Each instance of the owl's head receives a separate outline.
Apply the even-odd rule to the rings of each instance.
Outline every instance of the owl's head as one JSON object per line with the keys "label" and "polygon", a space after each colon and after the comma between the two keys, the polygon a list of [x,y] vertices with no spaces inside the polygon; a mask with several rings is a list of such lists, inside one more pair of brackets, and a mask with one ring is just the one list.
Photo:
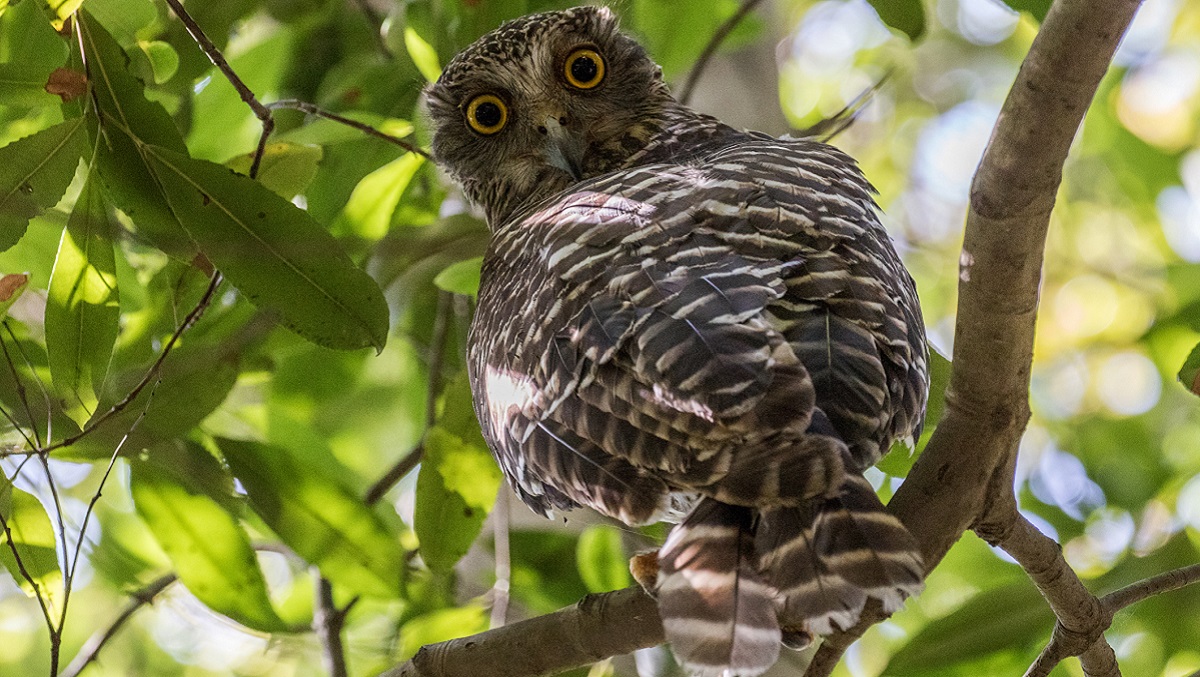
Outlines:
{"label": "owl's head", "polygon": [[456,56],[426,93],[434,125],[433,154],[438,163],[460,183],[468,197],[483,207],[493,228],[522,204],[548,196],[584,179],[618,168],[660,129],[661,112],[671,100],[659,68],[633,39],[619,32],[616,17],[605,7],[583,7],[539,14],[514,20],[487,34]]}

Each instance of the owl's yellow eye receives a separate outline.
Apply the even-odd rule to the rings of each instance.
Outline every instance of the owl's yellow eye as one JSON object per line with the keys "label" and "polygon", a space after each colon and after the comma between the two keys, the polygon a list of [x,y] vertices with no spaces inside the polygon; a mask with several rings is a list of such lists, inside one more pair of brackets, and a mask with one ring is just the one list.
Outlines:
{"label": "owl's yellow eye", "polygon": [[466,110],[466,115],[469,126],[479,134],[490,135],[499,132],[507,123],[508,110],[506,104],[498,97],[492,94],[483,94],[473,98],[469,103]]}
{"label": "owl's yellow eye", "polygon": [[598,52],[589,48],[580,48],[571,53],[565,62],[564,73],[567,82],[578,89],[592,89],[599,85],[604,78],[606,69],[604,60]]}

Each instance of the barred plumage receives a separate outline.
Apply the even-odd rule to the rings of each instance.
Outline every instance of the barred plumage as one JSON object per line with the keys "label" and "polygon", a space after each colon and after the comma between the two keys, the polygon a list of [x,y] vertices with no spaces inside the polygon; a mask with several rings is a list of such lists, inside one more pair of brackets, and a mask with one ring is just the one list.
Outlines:
{"label": "barred plumage", "polygon": [[[494,237],[484,261],[478,308],[467,349],[479,423],[512,487],[529,506],[543,515],[584,505],[633,525],[654,521],[685,505],[691,508],[661,549],[658,598],[668,638],[679,660],[698,674],[759,674],[775,662],[781,642],[853,624],[869,596],[894,609],[921,586],[924,565],[905,527],[887,513],[860,472],[878,460],[895,439],[919,434],[927,390],[926,344],[915,290],[878,219],[871,188],[850,157],[820,142],[740,132],[674,102],[654,65],[602,7],[529,16],[486,36],[453,60],[429,92],[435,155],[487,214]],[[563,78],[563,67],[582,47],[604,59],[604,80],[584,91]],[[499,132],[463,118],[482,92],[507,107]]]}

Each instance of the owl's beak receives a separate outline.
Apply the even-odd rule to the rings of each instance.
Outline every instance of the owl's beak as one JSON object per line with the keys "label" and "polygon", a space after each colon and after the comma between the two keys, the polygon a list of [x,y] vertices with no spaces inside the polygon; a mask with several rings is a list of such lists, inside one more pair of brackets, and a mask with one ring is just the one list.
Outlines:
{"label": "owl's beak", "polygon": [[574,135],[560,122],[560,118],[556,116],[547,116],[539,129],[546,137],[544,151],[547,159],[550,164],[568,173],[577,181],[581,180],[583,176],[581,167],[584,149],[584,145],[581,139]]}

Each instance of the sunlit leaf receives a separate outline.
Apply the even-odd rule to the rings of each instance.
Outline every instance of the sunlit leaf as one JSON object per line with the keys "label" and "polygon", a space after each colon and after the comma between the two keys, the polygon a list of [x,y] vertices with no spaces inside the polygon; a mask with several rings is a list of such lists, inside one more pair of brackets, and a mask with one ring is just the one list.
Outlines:
{"label": "sunlit leaf", "polygon": [[237,520],[207,496],[187,488],[175,474],[150,461],[135,461],[132,465],[131,487],[136,508],[170,559],[180,581],[199,599],[210,608],[256,630],[267,632],[282,630],[284,626],[270,603],[265,582],[249,538]]}
{"label": "sunlit leaf", "polygon": [[[57,556],[55,530],[43,506],[36,497],[13,486],[8,477],[0,473],[0,561],[30,598],[40,595],[52,605],[57,605],[62,595],[62,577]],[[20,562],[13,552],[14,545]],[[9,532],[12,536],[11,545],[8,536]]]}
{"label": "sunlit leaf", "polygon": [[428,82],[434,82],[440,77],[441,71],[436,50],[419,34],[412,27],[406,27],[404,33],[405,45],[410,57],[422,75]]}
{"label": "sunlit leaf", "polygon": [[61,395],[67,399],[69,412],[82,424],[95,411],[107,372],[118,330],[119,308],[111,225],[108,218],[108,210],[94,176],[89,176],[63,233],[50,281],[45,314],[46,343],[54,385]]}
{"label": "sunlit leaf", "polygon": [[591,593],[612,591],[626,587],[632,583],[628,559],[626,558],[619,531],[607,525],[593,525],[580,534],[577,546],[577,559],[580,576]]}
{"label": "sunlit leaf", "polygon": [[394,212],[405,190],[423,162],[423,157],[413,153],[408,153],[376,170],[362,179],[354,190],[342,213],[335,224],[336,229],[346,232],[352,232],[368,240],[378,240],[387,233]]}
{"label": "sunlit leaf", "polygon": [[6,250],[18,241],[24,233],[30,218],[57,203],[70,183],[86,147],[86,135],[83,118],[68,120],[0,148],[0,251]]}
{"label": "sunlit leaf", "polygon": [[83,4],[83,0],[46,0],[47,4],[54,13],[57,18],[52,22],[56,30],[61,30],[65,21]]}
{"label": "sunlit leaf", "polygon": [[20,297],[24,291],[28,288],[29,276],[25,274],[6,274],[0,277],[0,320],[5,317],[9,309]]}
{"label": "sunlit leaf", "polygon": [[452,264],[441,271],[434,279],[435,285],[442,290],[473,297],[477,296],[479,287],[483,257],[476,257]]}
{"label": "sunlit leaf", "polygon": [[[290,200],[305,189],[315,176],[323,154],[322,149],[318,146],[279,142],[266,145],[258,170],[257,180],[272,191],[285,199]],[[254,153],[247,153],[229,160],[224,164],[240,174],[248,175],[253,163]]]}
{"label": "sunlit leaf", "polygon": [[[365,506],[358,491],[339,483],[318,464],[299,464],[287,449],[248,441],[221,439],[219,445],[235,475],[245,488],[255,511],[287,545],[312,564],[336,585],[354,593],[377,597],[399,597],[405,559],[396,534],[391,534],[379,517]],[[337,461],[329,456],[325,462],[331,466]]]}
{"label": "sunlit leaf", "polygon": [[404,660],[414,655],[422,646],[470,635],[487,629],[488,618],[485,610],[477,604],[469,604],[462,607],[435,611],[416,617],[405,624],[400,633],[400,659]]}
{"label": "sunlit leaf", "polygon": [[886,25],[907,35],[911,41],[916,41],[924,34],[926,27],[926,19],[924,5],[921,0],[868,0],[872,6]]}
{"label": "sunlit leaf", "polygon": [[435,571],[449,571],[467,551],[478,534],[487,515],[494,503],[501,476],[493,458],[486,448],[465,442],[459,437],[439,427],[435,427],[426,432],[424,454],[417,484],[417,495],[414,525],[420,544],[420,553],[426,564]]}

